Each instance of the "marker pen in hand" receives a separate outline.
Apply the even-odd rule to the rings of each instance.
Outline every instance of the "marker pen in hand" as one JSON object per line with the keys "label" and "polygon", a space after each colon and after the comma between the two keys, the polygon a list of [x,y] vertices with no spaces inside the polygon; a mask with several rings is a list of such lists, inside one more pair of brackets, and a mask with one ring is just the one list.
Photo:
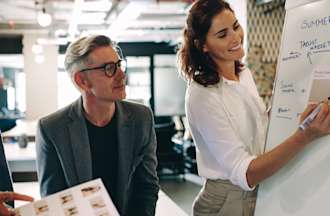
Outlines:
{"label": "marker pen in hand", "polygon": [[320,112],[322,105],[322,103],[320,103],[304,120],[299,126],[299,127],[301,130],[305,130],[309,125],[315,118],[318,113]]}
{"label": "marker pen in hand", "polygon": [[[304,130],[309,126],[309,125],[315,118],[320,111],[323,103],[320,103],[304,120],[299,126],[299,129]],[[330,99],[330,98],[329,96],[328,99],[328,103]]]}

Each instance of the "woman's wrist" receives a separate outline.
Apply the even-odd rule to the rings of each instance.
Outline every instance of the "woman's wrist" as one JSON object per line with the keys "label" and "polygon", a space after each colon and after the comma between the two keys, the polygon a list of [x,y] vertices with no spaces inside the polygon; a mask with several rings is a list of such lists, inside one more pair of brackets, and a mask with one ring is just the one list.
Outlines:
{"label": "woman's wrist", "polygon": [[317,138],[316,137],[312,135],[313,134],[308,131],[306,131],[299,129],[297,129],[293,135],[294,140],[300,145],[306,146],[307,145],[313,141],[313,140]]}

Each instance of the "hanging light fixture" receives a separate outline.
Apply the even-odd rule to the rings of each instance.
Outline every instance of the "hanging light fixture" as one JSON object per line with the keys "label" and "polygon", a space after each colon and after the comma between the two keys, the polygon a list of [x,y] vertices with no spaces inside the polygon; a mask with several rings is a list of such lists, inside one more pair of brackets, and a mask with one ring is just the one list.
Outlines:
{"label": "hanging light fixture", "polygon": [[50,14],[48,13],[46,13],[46,11],[44,7],[42,8],[42,12],[39,12],[37,17],[37,21],[40,26],[45,27],[49,26],[51,24],[52,20],[52,18]]}

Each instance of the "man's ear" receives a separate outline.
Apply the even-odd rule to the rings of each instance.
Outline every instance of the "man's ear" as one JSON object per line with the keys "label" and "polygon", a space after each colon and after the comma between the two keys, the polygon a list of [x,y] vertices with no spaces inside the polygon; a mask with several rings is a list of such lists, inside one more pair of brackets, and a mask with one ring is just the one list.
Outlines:
{"label": "man's ear", "polygon": [[76,71],[73,75],[73,79],[76,84],[80,89],[84,90],[88,90],[90,86],[88,80],[86,78],[85,74],[77,72]]}

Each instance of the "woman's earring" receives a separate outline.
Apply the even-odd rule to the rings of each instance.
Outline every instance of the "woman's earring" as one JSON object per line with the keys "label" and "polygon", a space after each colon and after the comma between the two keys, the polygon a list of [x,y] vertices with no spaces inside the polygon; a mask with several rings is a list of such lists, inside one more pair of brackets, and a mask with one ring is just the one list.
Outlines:
{"label": "woman's earring", "polygon": [[201,70],[202,72],[202,67],[200,66],[199,65],[197,69],[194,73],[194,75],[197,76],[202,74]]}

